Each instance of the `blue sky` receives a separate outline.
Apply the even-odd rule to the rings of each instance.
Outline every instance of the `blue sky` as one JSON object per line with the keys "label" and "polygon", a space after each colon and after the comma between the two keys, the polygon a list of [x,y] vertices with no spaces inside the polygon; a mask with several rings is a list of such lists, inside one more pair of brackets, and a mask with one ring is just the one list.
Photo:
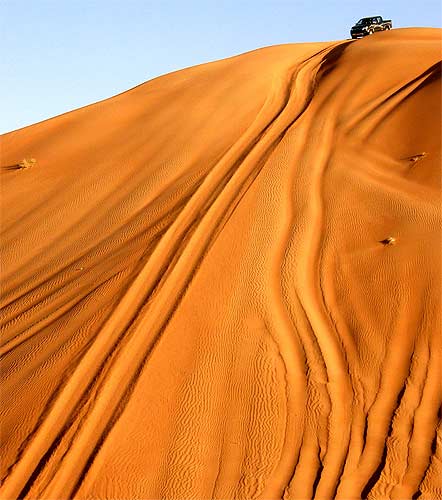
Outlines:
{"label": "blue sky", "polygon": [[111,96],[157,76],[186,67],[226,57],[264,46],[291,42],[324,41],[347,38],[350,27],[358,18],[375,14],[392,19],[395,27],[420,26],[442,27],[441,3],[437,0],[301,0],[25,0],[0,0],[0,28],[2,53],[0,59],[0,93],[2,100],[0,119],[0,133],[10,131]]}

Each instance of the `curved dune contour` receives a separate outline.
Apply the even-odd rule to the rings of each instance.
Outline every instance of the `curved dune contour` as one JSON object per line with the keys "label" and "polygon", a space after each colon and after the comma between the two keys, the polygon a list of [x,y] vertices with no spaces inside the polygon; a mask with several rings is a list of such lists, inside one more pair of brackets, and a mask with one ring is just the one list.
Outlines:
{"label": "curved dune contour", "polygon": [[1,426],[2,448],[0,498],[69,499],[385,499],[442,499],[441,366],[441,243],[440,176],[441,154],[440,29],[406,29],[376,34],[363,40],[276,46],[177,72],[151,81],[115,97],[1,137],[2,216],[1,221],[2,287],[1,308]]}

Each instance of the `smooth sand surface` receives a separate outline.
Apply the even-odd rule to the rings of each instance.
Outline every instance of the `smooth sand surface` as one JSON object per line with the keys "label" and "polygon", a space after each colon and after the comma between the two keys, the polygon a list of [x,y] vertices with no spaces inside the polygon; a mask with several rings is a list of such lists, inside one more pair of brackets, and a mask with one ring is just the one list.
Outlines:
{"label": "smooth sand surface", "polygon": [[2,256],[1,337],[1,499],[305,499],[385,499],[442,499],[441,364],[441,89],[440,85],[441,33],[438,29],[398,29],[361,40],[275,46],[163,76],[115,97],[8,134],[1,136],[1,252]]}

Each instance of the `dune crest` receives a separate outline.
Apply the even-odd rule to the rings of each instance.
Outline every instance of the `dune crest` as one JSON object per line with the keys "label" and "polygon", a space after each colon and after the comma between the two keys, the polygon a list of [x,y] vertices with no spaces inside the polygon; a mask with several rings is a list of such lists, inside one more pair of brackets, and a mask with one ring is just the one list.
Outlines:
{"label": "dune crest", "polygon": [[440,184],[441,146],[440,29],[405,29],[376,34],[362,40],[275,46],[163,76],[107,100],[1,136],[1,254],[2,258],[1,337],[1,498],[75,499],[228,499],[368,499],[442,498],[441,369],[441,233]]}

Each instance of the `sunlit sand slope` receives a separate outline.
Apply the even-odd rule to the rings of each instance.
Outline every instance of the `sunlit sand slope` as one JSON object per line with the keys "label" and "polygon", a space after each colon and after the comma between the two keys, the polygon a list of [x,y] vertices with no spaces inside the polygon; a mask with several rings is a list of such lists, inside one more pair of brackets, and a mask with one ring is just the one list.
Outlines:
{"label": "sunlit sand slope", "polygon": [[2,256],[1,417],[2,457],[0,498],[75,499],[379,499],[442,499],[441,367],[440,44],[441,30],[409,29],[376,34],[364,40],[276,46],[164,76],[108,100],[2,136],[1,141],[1,252]]}

